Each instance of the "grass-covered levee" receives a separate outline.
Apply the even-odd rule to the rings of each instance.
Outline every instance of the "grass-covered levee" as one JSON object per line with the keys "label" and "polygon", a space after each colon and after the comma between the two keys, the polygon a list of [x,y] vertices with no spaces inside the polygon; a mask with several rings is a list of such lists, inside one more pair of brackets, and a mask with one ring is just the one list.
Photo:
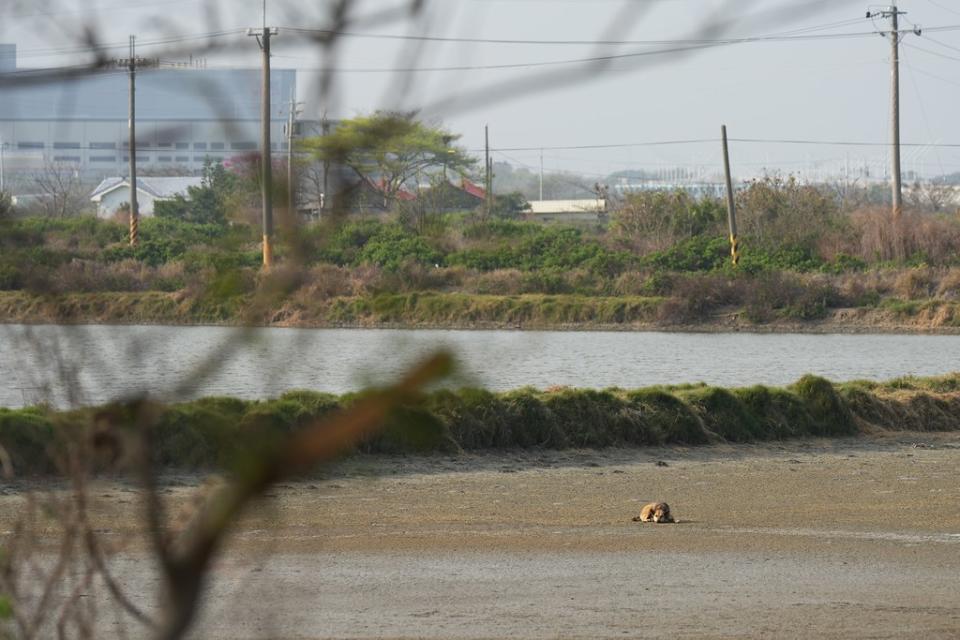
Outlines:
{"label": "grass-covered levee", "polygon": [[[883,383],[860,381],[837,384],[809,375],[784,388],[760,386],[730,389],[700,385],[662,386],[634,390],[557,388],[544,391],[531,388],[499,393],[476,389],[436,390],[393,412],[384,429],[355,448],[355,454],[419,454],[518,449],[564,449],[756,442],[811,437],[840,437],[880,431],[960,431],[960,373],[936,378],[903,378]],[[207,398],[155,408],[150,436],[156,463],[170,470],[230,469],[282,441],[283,437],[363,397],[363,392],[338,396],[308,391],[293,391],[265,402],[226,398]],[[62,412],[43,407],[0,409],[0,441],[17,475],[56,473],[67,443],[96,436],[97,415],[109,413],[113,421],[126,407],[113,405]]]}

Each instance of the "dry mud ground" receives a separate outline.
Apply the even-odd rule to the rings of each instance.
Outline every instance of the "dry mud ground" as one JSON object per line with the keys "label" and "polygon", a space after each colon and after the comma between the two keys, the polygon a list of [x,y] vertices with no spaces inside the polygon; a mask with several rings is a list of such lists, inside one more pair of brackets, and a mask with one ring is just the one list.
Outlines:
{"label": "dry mud ground", "polygon": [[[902,434],[847,440],[812,440],[773,445],[506,454],[441,458],[358,458],[341,464],[326,477],[281,486],[241,523],[230,546],[215,566],[204,612],[192,638],[847,638],[960,638],[960,435]],[[120,483],[97,488],[98,516],[107,536],[124,537],[138,522],[135,490]],[[147,605],[157,580],[143,553],[130,548],[112,561],[126,589]],[[632,523],[644,501],[669,500],[680,522],[674,526]],[[164,491],[173,503],[186,498],[197,478],[170,478]],[[121,637],[121,625],[104,614],[99,637]],[[5,522],[23,492],[0,497]]]}

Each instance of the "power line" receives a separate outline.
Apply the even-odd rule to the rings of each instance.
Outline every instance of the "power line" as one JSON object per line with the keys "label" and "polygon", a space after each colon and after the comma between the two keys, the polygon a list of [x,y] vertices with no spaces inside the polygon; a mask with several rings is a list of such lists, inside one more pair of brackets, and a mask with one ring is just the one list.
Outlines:
{"label": "power line", "polygon": [[928,0],[929,3],[941,9],[954,14],[960,15],[960,11],[955,10],[943,5],[938,2],[934,0]]}
{"label": "power line", "polygon": [[[17,58],[50,57],[57,55],[63,55],[89,53],[96,53],[115,49],[120,50],[127,47],[129,43],[112,42],[98,44],[94,46],[58,47],[17,50]],[[245,33],[246,29],[231,29],[201,33],[142,40],[141,46],[154,46],[225,37],[239,35]]]}
{"label": "power line", "polygon": [[956,52],[960,52],[960,48],[956,47],[927,36],[925,39],[936,44],[948,49],[952,50]]}
{"label": "power line", "polygon": [[[317,34],[332,37],[345,37],[369,39],[431,42],[512,45],[534,45],[617,46],[657,46],[687,44],[729,44],[744,41],[756,41],[784,38],[811,39],[811,36],[800,36],[808,32],[841,27],[863,22],[863,18],[852,19],[761,36],[753,36],[741,38],[711,39],[634,40],[555,40],[531,39],[473,38],[401,34],[364,33],[325,29],[286,26],[283,30],[298,33]],[[842,36],[846,34],[819,34],[826,36]]]}
{"label": "power line", "polygon": [[[673,140],[626,143],[548,146],[510,147],[492,148],[497,152],[539,152],[541,149],[547,151],[591,150],[669,146],[700,144],[716,144],[720,140],[713,138]],[[755,138],[730,138],[728,142],[733,142],[745,144],[773,144],[823,146],[880,147],[890,146],[888,142],[873,142],[833,140],[773,139]],[[906,147],[918,147],[935,146],[945,148],[960,148],[960,143],[938,143],[934,145],[927,143],[901,143]],[[477,148],[468,151],[479,152]]]}
{"label": "power line", "polygon": [[914,44],[904,43],[904,47],[905,46],[937,57],[954,61],[960,61],[960,57],[948,55],[940,52],[934,51],[920,47]]}

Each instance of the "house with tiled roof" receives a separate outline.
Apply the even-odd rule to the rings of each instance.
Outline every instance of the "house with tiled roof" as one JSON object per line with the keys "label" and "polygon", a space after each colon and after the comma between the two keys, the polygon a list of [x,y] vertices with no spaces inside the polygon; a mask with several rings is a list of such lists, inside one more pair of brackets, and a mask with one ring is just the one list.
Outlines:
{"label": "house with tiled roof", "polygon": [[[189,187],[199,187],[202,183],[202,177],[137,177],[137,193],[138,207],[140,215],[148,217],[153,215],[155,201],[170,200],[179,195],[187,196]],[[97,216],[101,218],[110,218],[119,211],[128,207],[131,199],[130,178],[120,177],[111,177],[103,180],[90,195],[90,200],[97,204]]]}

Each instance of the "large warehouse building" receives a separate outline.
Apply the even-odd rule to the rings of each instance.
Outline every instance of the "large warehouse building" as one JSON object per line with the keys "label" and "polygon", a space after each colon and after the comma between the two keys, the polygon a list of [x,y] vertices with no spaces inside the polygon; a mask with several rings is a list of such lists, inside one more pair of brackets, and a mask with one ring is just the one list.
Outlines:
{"label": "large warehouse building", "polygon": [[[171,173],[191,173],[200,170],[207,158],[222,161],[256,152],[260,144],[260,69],[209,69],[199,66],[144,69],[137,73],[137,165],[145,170],[167,170]],[[129,158],[128,133],[128,75],[120,68],[56,83],[32,84],[8,84],[0,90],[0,143],[3,147],[4,169],[8,174],[37,172],[52,163],[71,166],[90,179],[125,174]],[[273,152],[286,151],[284,132],[291,97],[296,95],[296,70],[273,70],[271,76]],[[1,44],[0,49],[0,74],[17,72],[15,45]]]}

